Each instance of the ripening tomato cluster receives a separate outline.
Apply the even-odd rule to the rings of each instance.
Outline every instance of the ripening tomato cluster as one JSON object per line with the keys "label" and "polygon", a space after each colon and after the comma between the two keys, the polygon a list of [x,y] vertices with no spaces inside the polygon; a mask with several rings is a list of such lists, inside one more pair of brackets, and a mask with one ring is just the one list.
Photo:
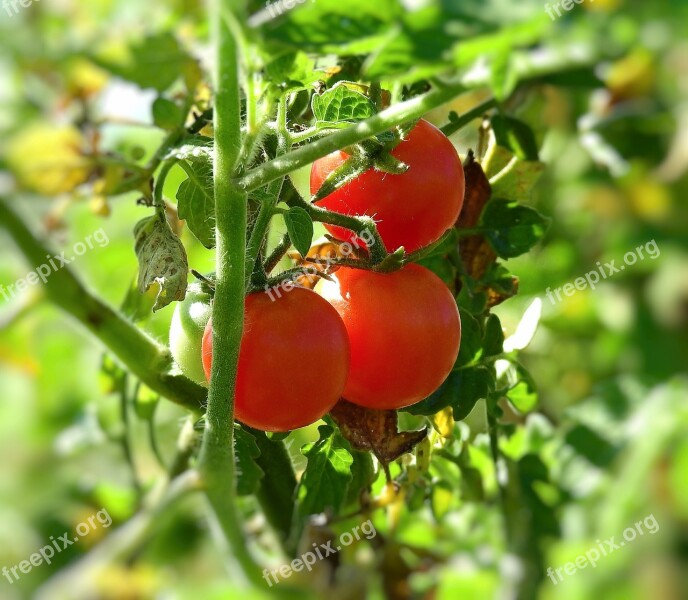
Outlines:
{"label": "ripening tomato cluster", "polygon": [[[298,287],[275,298],[263,292],[249,294],[246,299],[244,336],[240,348],[235,406],[236,418],[244,424],[266,431],[286,431],[309,425],[328,413],[341,398],[371,409],[397,409],[417,403],[436,391],[448,376],[458,355],[461,336],[459,312],[453,294],[435,274],[420,265],[410,264],[395,272],[386,274],[350,268],[338,268],[331,282],[323,281],[313,291]],[[463,203],[464,177],[461,161],[449,140],[435,127],[422,120],[391,153],[411,167],[405,174],[392,175],[370,170],[319,202],[329,210],[350,215],[368,215],[376,219],[381,237],[388,251],[403,246],[409,252],[432,243],[455,224]],[[347,159],[345,153],[337,152],[314,163],[311,178],[312,192],[316,191],[329,173]],[[206,319],[201,355],[190,372],[197,373],[201,360],[207,379],[210,375],[213,349],[212,322]],[[340,239],[357,241],[351,232],[333,227],[329,230]],[[171,342],[174,355],[176,346],[184,345],[175,339]]]}

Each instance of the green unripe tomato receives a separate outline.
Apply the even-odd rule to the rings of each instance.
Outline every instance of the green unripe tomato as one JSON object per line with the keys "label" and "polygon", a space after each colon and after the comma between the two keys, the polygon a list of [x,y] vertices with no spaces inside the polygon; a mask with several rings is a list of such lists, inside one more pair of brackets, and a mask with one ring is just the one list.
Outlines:
{"label": "green unripe tomato", "polygon": [[172,320],[170,330],[170,348],[173,356],[185,376],[200,385],[207,386],[202,359],[202,340],[204,331],[211,315],[211,296],[203,290],[201,284],[189,284],[185,300],[177,304]]}

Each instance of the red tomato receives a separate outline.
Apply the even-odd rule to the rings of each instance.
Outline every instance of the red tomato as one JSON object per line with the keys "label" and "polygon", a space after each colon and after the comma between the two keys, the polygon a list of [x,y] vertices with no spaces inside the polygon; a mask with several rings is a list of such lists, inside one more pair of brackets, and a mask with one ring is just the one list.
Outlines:
{"label": "red tomato", "polygon": [[[317,203],[322,208],[348,215],[368,215],[376,220],[379,232],[388,252],[403,246],[409,253],[438,240],[444,232],[454,226],[462,207],[465,187],[463,167],[454,146],[442,132],[427,121],[421,120],[404,140],[392,151],[392,155],[410,166],[406,173],[398,175],[389,174],[371,169]],[[329,174],[343,163],[349,156],[339,150],[315,162],[311,172],[311,193],[315,194]],[[355,236],[349,230],[327,225],[327,229],[337,238],[347,241],[355,241]]]}
{"label": "red tomato", "polygon": [[[266,431],[287,431],[309,425],[327,413],[341,397],[349,370],[350,350],[346,330],[341,319],[333,307],[314,292],[301,288],[295,288],[289,291],[272,292],[273,301],[267,293],[262,292],[251,294],[246,298],[245,329],[240,349],[235,409],[236,418],[244,424]],[[206,328],[203,340],[203,360],[206,377],[210,377],[212,358],[212,320]]]}
{"label": "red tomato", "polygon": [[351,366],[344,394],[345,400],[374,409],[392,409],[405,407],[421,401],[439,388],[451,371],[458,356],[461,337],[461,324],[456,302],[448,288],[434,273],[419,265],[411,264],[389,275],[341,267],[335,274],[338,283],[321,282],[318,289],[333,305],[342,317],[348,333],[351,346]]}

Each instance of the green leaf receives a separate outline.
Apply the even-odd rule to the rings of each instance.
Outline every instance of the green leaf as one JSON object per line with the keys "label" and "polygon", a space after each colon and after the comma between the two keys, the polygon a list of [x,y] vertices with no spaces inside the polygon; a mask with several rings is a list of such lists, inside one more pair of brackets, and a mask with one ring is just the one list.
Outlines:
{"label": "green leaf", "polygon": [[529,372],[521,365],[517,363],[515,366],[515,373],[517,377],[517,381],[505,395],[518,411],[525,414],[532,411],[537,405],[538,397],[534,380]]}
{"label": "green leaf", "polygon": [[95,57],[93,61],[100,66],[123,78],[136,84],[142,88],[152,88],[160,92],[166,91],[193,62],[191,58],[181,47],[173,34],[166,32],[147,37],[130,47],[127,60],[122,63],[116,63]]}
{"label": "green leaf", "polygon": [[319,441],[306,445],[302,450],[303,455],[307,457],[308,463],[300,482],[297,493],[298,503],[298,513],[303,516],[318,514],[328,510],[335,514],[340,510],[346,497],[348,486],[352,479],[351,468],[353,461],[352,455],[348,449],[348,444],[333,427],[322,424],[319,428]]}
{"label": "green leaf", "polygon": [[[488,295],[486,291],[482,289],[478,290],[475,289],[475,282],[471,282],[467,276],[463,281],[462,287],[457,299],[462,315],[468,313],[477,316],[482,315],[485,311],[487,307]],[[471,283],[474,285],[469,285]]]}
{"label": "green leaf", "polygon": [[483,332],[479,321],[470,313],[463,312],[461,315],[461,345],[459,355],[456,363],[458,367],[463,367],[473,363],[478,359],[481,353],[483,344]]}
{"label": "green leaf", "polygon": [[528,21],[515,23],[508,21],[496,30],[489,31],[484,34],[469,38],[463,39],[454,51],[454,62],[456,67],[463,68],[467,67],[475,61],[491,55],[501,55],[512,52],[516,47],[527,47],[539,41],[545,31],[551,27],[551,21],[539,10],[539,14],[534,14]]}
{"label": "green leaf", "polygon": [[261,25],[261,32],[267,41],[278,42],[297,50],[316,53],[322,55],[331,53],[340,55],[366,53],[378,47],[382,38],[401,11],[399,4],[396,0],[348,0],[344,3],[340,0],[318,0],[314,2],[303,2],[294,10],[285,10],[283,15],[276,15],[269,8],[250,19],[253,25]]}
{"label": "green leaf", "polygon": [[183,300],[186,294],[188,274],[188,262],[185,249],[178,237],[174,234],[168,224],[164,214],[158,213],[138,222],[134,229],[135,241],[135,250],[139,264],[138,288],[143,293],[156,283],[160,286],[153,312],[163,308],[175,300]]}
{"label": "green leaf", "polygon": [[542,239],[548,226],[549,220],[533,209],[508,200],[497,198],[490,201],[484,208],[480,221],[480,226],[485,229],[484,235],[497,254],[503,258],[511,258],[519,256],[527,252]]}
{"label": "green leaf", "polygon": [[482,364],[453,371],[448,378],[438,390],[425,400],[404,410],[412,414],[430,416],[449,406],[453,408],[453,416],[456,421],[466,418],[473,409],[478,400],[486,398],[495,385],[494,373]]}
{"label": "green leaf", "polygon": [[518,80],[518,76],[513,66],[511,58],[512,56],[512,49],[500,51],[492,61],[490,79],[491,87],[495,97],[499,101],[503,101],[511,95],[517,86]]}
{"label": "green leaf", "polygon": [[497,144],[508,149],[518,158],[525,161],[538,161],[538,146],[532,129],[525,123],[513,117],[498,114],[493,116],[490,120],[495,136]]}
{"label": "green leaf", "polygon": [[457,43],[458,37],[447,25],[447,13],[436,3],[435,5],[405,12],[397,26],[392,30],[378,50],[365,64],[364,71],[366,78],[374,80],[392,77],[402,80],[415,79],[431,76],[441,70],[446,61],[448,51]]}
{"label": "green leaf", "polygon": [[367,96],[344,85],[340,82],[332,88],[320,95],[314,95],[312,99],[312,108],[315,118],[320,122],[336,123],[341,122],[357,122],[373,116],[376,111],[374,104]]}
{"label": "green leaf", "polygon": [[187,179],[182,182],[176,194],[178,205],[178,214],[180,218],[185,220],[190,230],[199,241],[208,249],[213,248],[215,244],[215,210],[212,165],[208,160],[196,159],[181,163],[187,175]]}
{"label": "green leaf", "polygon": [[371,486],[377,477],[371,452],[354,451],[351,452],[353,458],[353,462],[351,469],[352,478],[347,491],[347,504],[359,504],[361,492]]}
{"label": "green leaf", "polygon": [[265,69],[266,75],[273,85],[277,86],[281,86],[283,91],[289,88],[301,86],[307,86],[319,80],[322,74],[315,70],[315,66],[314,61],[303,52],[296,51],[283,53],[273,59],[266,65]]}
{"label": "green leaf", "polygon": [[181,125],[184,117],[180,108],[173,101],[159,96],[154,102],[152,106],[152,113],[154,124],[161,129],[169,130],[173,130]]}
{"label": "green leaf", "polygon": [[452,263],[443,256],[439,255],[430,255],[419,260],[417,264],[419,264],[430,270],[438,276],[448,287],[453,288],[456,283],[457,268]]}
{"label": "green leaf", "polygon": [[565,440],[566,444],[572,447],[579,455],[583,456],[593,464],[601,468],[606,468],[618,454],[620,450],[597,432],[587,426],[579,423],[566,433]]}
{"label": "green leaf", "polygon": [[255,460],[260,456],[260,450],[252,434],[236,425],[235,428],[235,436],[234,440],[236,461],[237,465],[237,493],[241,496],[246,496],[254,494],[260,489],[261,481],[265,474]]}
{"label": "green leaf", "polygon": [[500,320],[498,316],[494,314],[490,314],[485,325],[485,331],[483,347],[483,355],[486,357],[490,357],[502,354],[504,341],[504,334]]}
{"label": "green leaf", "polygon": [[291,242],[299,253],[305,257],[309,250],[313,239],[314,231],[313,223],[311,218],[305,210],[299,207],[294,207],[289,209],[284,215],[284,219]]}

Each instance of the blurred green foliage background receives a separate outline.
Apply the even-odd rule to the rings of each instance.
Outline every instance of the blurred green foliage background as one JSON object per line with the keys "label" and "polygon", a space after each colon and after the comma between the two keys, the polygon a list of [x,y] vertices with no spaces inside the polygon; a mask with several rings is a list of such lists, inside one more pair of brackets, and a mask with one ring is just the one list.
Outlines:
{"label": "blurred green foliage background", "polygon": [[[622,40],[629,49],[620,59],[599,63],[595,73],[605,85],[543,85],[512,98],[514,112],[534,129],[547,169],[528,202],[553,220],[545,241],[534,252],[507,263],[520,282],[520,296],[497,309],[507,334],[528,338],[542,305],[538,328],[521,358],[538,384],[538,409],[527,415],[513,414],[514,436],[503,441],[503,451],[517,461],[535,453],[550,470],[547,481],[537,478],[522,484],[543,503],[542,519],[522,523],[521,542],[546,566],[559,567],[652,514],[660,527],[558,584],[545,577],[536,594],[543,599],[674,600],[688,597],[688,210],[688,69],[687,6],[684,2],[598,1],[580,4],[551,26],[553,36],[562,29],[577,32],[581,44],[600,44],[602,30],[611,46]],[[104,121],[102,146],[146,158],[160,141],[161,133],[150,127],[150,104],[155,95],[113,78],[86,58],[92,51],[117,56],[129,41],[147,32],[171,28],[200,56],[208,55],[207,26],[201,4],[190,0],[141,2],[41,0],[13,15],[0,15],[1,192],[14,191],[13,202],[59,253],[103,227],[111,243],[80,256],[73,266],[87,283],[113,305],[120,305],[135,278],[132,225],[146,214],[131,194],[108,204],[98,197],[43,199],[35,193],[60,187],[48,169],[36,167],[37,158],[79,161],[68,126],[87,106],[92,119]],[[113,529],[133,516],[159,468],[148,438],[148,421],[128,410],[131,429],[125,437],[119,398],[101,372],[102,348],[42,298],[39,285],[0,304],[0,565],[12,566],[105,506],[114,520]],[[506,554],[498,511],[486,502],[452,499],[444,512],[404,512],[397,530],[398,540],[447,556],[436,597],[430,594],[432,579],[419,574],[411,580],[418,598],[510,598],[508,589],[527,573]],[[114,562],[89,598],[234,598],[240,594],[224,574],[223,561],[211,539],[200,501],[192,499],[181,503],[159,523],[154,537],[125,563]],[[84,558],[112,531],[101,528],[11,585],[0,578],[0,598],[30,598]],[[659,251],[599,284],[552,303],[546,295],[614,258],[620,265],[625,254],[654,240]],[[461,428],[474,442],[473,465],[486,483],[493,479],[483,415],[477,407]],[[160,402],[154,418],[160,453],[169,460],[184,414],[179,408]],[[0,284],[5,288],[26,275],[28,268],[7,237],[0,236]],[[212,258],[186,230],[183,235],[192,267],[204,273],[213,269]],[[462,114],[485,96],[478,90],[429,115],[436,124],[443,124],[450,108]],[[337,597],[361,597],[359,584],[369,576],[365,556]],[[477,145],[479,120],[453,137],[462,156]],[[164,341],[172,310],[168,306],[142,325]],[[291,450],[299,467],[299,447],[316,436],[314,428],[292,434]],[[250,524],[259,543],[268,547],[264,525],[257,516]],[[179,172],[167,183],[172,191],[183,177]],[[381,597],[381,587],[375,583],[370,597]],[[385,532],[383,514],[375,525]]]}

